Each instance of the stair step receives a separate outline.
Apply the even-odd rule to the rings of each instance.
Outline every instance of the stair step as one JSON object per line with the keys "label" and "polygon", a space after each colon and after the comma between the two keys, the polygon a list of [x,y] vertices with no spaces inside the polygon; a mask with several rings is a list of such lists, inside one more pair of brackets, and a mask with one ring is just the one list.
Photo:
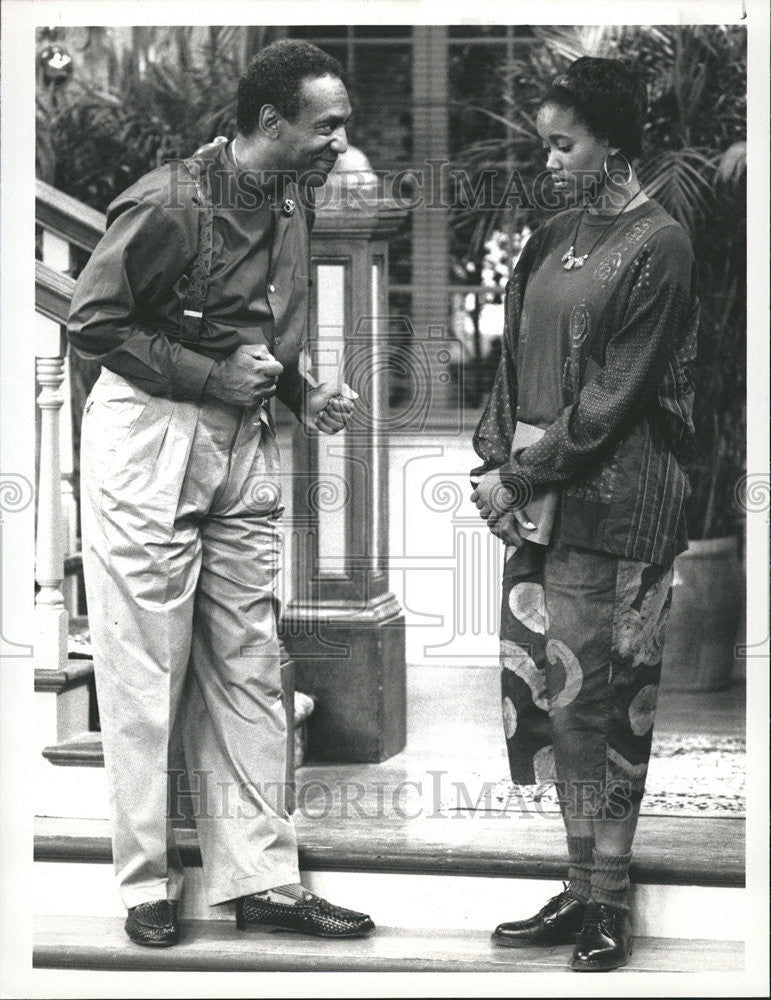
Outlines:
{"label": "stair step", "polygon": [[[352,823],[349,831],[299,816],[300,864],[305,884],[320,895],[356,909],[367,909],[379,924],[400,924],[405,900],[410,899],[410,924],[427,928],[458,927],[481,930],[502,920],[537,911],[545,899],[561,890],[560,879],[566,877],[564,853],[552,820],[495,823],[478,819],[425,821],[430,830],[413,825],[411,830],[393,830],[386,850],[383,831],[372,831],[367,852],[362,832]],[[699,868],[692,857],[685,868],[699,877],[686,882],[674,868],[654,868],[650,860],[638,865],[633,880],[632,908],[635,927],[642,936],[726,940],[744,937],[746,894],[739,870],[717,883],[706,859]],[[37,819],[35,830],[35,913],[56,914],[68,899],[72,914],[117,916],[123,912],[112,872],[109,827],[107,821]],[[176,830],[182,860],[186,868],[182,915],[191,919],[231,919],[229,907],[208,905],[197,839],[194,830]],[[725,846],[743,834],[743,826],[714,828],[725,821],[701,820]],[[677,820],[685,825],[668,850],[687,858],[687,840],[693,821]],[[663,851],[658,838],[653,845]]]}
{"label": "stair step", "polygon": [[101,733],[92,731],[83,731],[57,743],[44,748],[41,755],[52,764],[70,766],[103,767],[104,761]]}
{"label": "stair step", "polygon": [[[298,811],[295,815],[303,869],[409,872],[441,874],[561,879],[567,875],[563,828],[558,815],[509,814],[496,820],[469,813],[452,818],[424,816],[417,819],[310,816]],[[744,864],[745,821],[740,818],[642,816],[639,822],[631,874],[633,883],[741,887],[745,885]],[[108,821],[38,817],[35,822],[35,859],[45,861],[112,861]],[[185,866],[201,866],[195,830],[181,829],[175,832]]]}
{"label": "stair step", "polygon": [[93,662],[90,658],[74,656],[68,660],[63,668],[59,670],[49,670],[36,668],[34,679],[35,690],[39,692],[60,691],[66,687],[82,681],[90,679],[93,675]]}
{"label": "stair step", "polygon": [[[99,731],[83,730],[42,749],[42,756],[53,765],[68,767],[104,767],[104,759],[102,735]],[[301,761],[307,741],[306,724],[314,709],[314,700],[308,695],[294,691],[294,725],[296,742],[297,758]],[[75,661],[77,667],[61,674],[70,679],[90,676],[94,672],[91,661]],[[56,684],[41,672],[36,675],[36,690],[58,690],[65,682],[60,679]]]}
{"label": "stair step", "polygon": [[[316,894],[345,906],[371,913],[377,924],[397,926],[404,921],[405,900],[409,900],[409,924],[438,932],[455,928],[489,932],[498,921],[521,918],[540,909],[546,899],[561,891],[564,883],[554,880],[384,872],[320,871],[303,868],[301,881]],[[741,940],[745,934],[747,897],[744,889],[695,886],[634,885],[630,899],[634,927],[641,936],[719,940]],[[53,916],[66,907],[72,916],[119,917],[124,914],[111,865],[55,862],[33,866],[34,913]],[[234,904],[209,905],[201,868],[186,868],[180,915],[185,919],[233,921]]]}
{"label": "stair step", "polygon": [[[558,972],[566,970],[570,947],[510,951],[492,946],[488,932],[461,930],[434,931],[423,929],[381,927],[367,939],[333,940],[257,930],[239,933],[232,922],[219,921],[183,921],[183,939],[177,947],[154,950],[131,943],[123,932],[123,918],[50,916],[35,918],[34,967],[119,970],[252,971],[501,972]],[[621,972],[738,972],[743,969],[744,951],[742,943],[651,938],[636,938],[632,960]]]}

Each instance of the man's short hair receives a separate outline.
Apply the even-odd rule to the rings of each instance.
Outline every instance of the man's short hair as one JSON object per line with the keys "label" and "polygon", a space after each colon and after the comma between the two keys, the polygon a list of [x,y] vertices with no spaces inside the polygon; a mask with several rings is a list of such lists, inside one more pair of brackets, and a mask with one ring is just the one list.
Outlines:
{"label": "man's short hair", "polygon": [[289,122],[295,120],[302,106],[301,85],[305,79],[314,79],[327,75],[342,78],[342,66],[336,59],[309,42],[298,40],[281,40],[267,46],[254,57],[239,82],[237,105],[237,124],[239,132],[248,136],[257,128],[261,108],[267,104],[273,105]]}

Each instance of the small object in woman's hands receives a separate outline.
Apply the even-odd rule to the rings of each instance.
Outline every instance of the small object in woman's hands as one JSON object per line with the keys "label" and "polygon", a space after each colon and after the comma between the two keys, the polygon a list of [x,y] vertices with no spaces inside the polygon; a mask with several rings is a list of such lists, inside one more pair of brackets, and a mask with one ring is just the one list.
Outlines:
{"label": "small object in woman's hands", "polygon": [[325,385],[327,389],[344,395],[346,390],[353,392],[344,384],[345,348],[344,337],[336,338],[326,338],[324,344],[315,346],[313,353],[313,368],[315,379],[317,385]]}
{"label": "small object in woman's hands", "polygon": [[[550,539],[558,504],[558,492],[554,490],[536,492],[528,504],[534,524],[530,521],[526,524],[520,521],[518,529],[526,540],[542,545],[547,545]],[[523,510],[516,513],[524,513]]]}

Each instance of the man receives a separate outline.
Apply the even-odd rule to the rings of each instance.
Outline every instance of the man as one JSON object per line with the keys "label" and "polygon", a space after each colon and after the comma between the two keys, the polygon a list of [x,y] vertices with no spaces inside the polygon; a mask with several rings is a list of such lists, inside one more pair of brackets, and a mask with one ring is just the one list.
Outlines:
{"label": "man", "polygon": [[308,330],[310,187],[321,185],[347,144],[345,126],[352,112],[338,62],[305,41],[283,41],[267,47],[255,58],[239,84],[235,141],[203,148],[203,160],[168,164],[143,177],[109,207],[107,231],[77,283],[68,325],[73,348],[104,367],[85,407],[82,436],[82,525],[85,573],[106,768],[110,787],[114,864],[133,942],[165,946],[178,941],[177,906],[183,874],[167,813],[169,740],[175,719],[181,731],[188,771],[199,805],[196,820],[209,903],[236,900],[237,926],[275,925],[325,936],[359,936],[375,928],[369,916],[335,906],[305,891],[299,882],[295,829],[283,803],[286,732],[274,607],[279,548],[279,459],[267,399],[275,393],[305,423],[334,434],[349,422],[355,394],[304,380],[297,361]]}

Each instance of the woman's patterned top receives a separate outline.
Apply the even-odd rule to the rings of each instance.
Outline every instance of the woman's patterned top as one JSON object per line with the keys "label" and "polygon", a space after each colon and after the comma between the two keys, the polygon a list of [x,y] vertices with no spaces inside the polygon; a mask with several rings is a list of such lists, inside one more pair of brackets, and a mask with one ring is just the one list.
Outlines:
{"label": "woman's patterned top", "polygon": [[[471,474],[476,477],[497,466],[521,496],[523,482],[532,488],[560,486],[561,504],[558,533],[565,543],[667,566],[688,544],[683,507],[689,489],[683,465],[693,439],[693,386],[689,366],[695,361],[698,318],[693,252],[684,230],[651,199],[609,224],[607,219],[584,215],[575,254],[586,253],[606,226],[608,232],[580,269],[565,271],[561,259],[573,241],[578,210],[563,211],[530,237],[507,288],[502,356],[487,406],[474,435],[474,448],[485,463]],[[538,443],[509,455],[517,419],[538,423],[547,429]]]}

